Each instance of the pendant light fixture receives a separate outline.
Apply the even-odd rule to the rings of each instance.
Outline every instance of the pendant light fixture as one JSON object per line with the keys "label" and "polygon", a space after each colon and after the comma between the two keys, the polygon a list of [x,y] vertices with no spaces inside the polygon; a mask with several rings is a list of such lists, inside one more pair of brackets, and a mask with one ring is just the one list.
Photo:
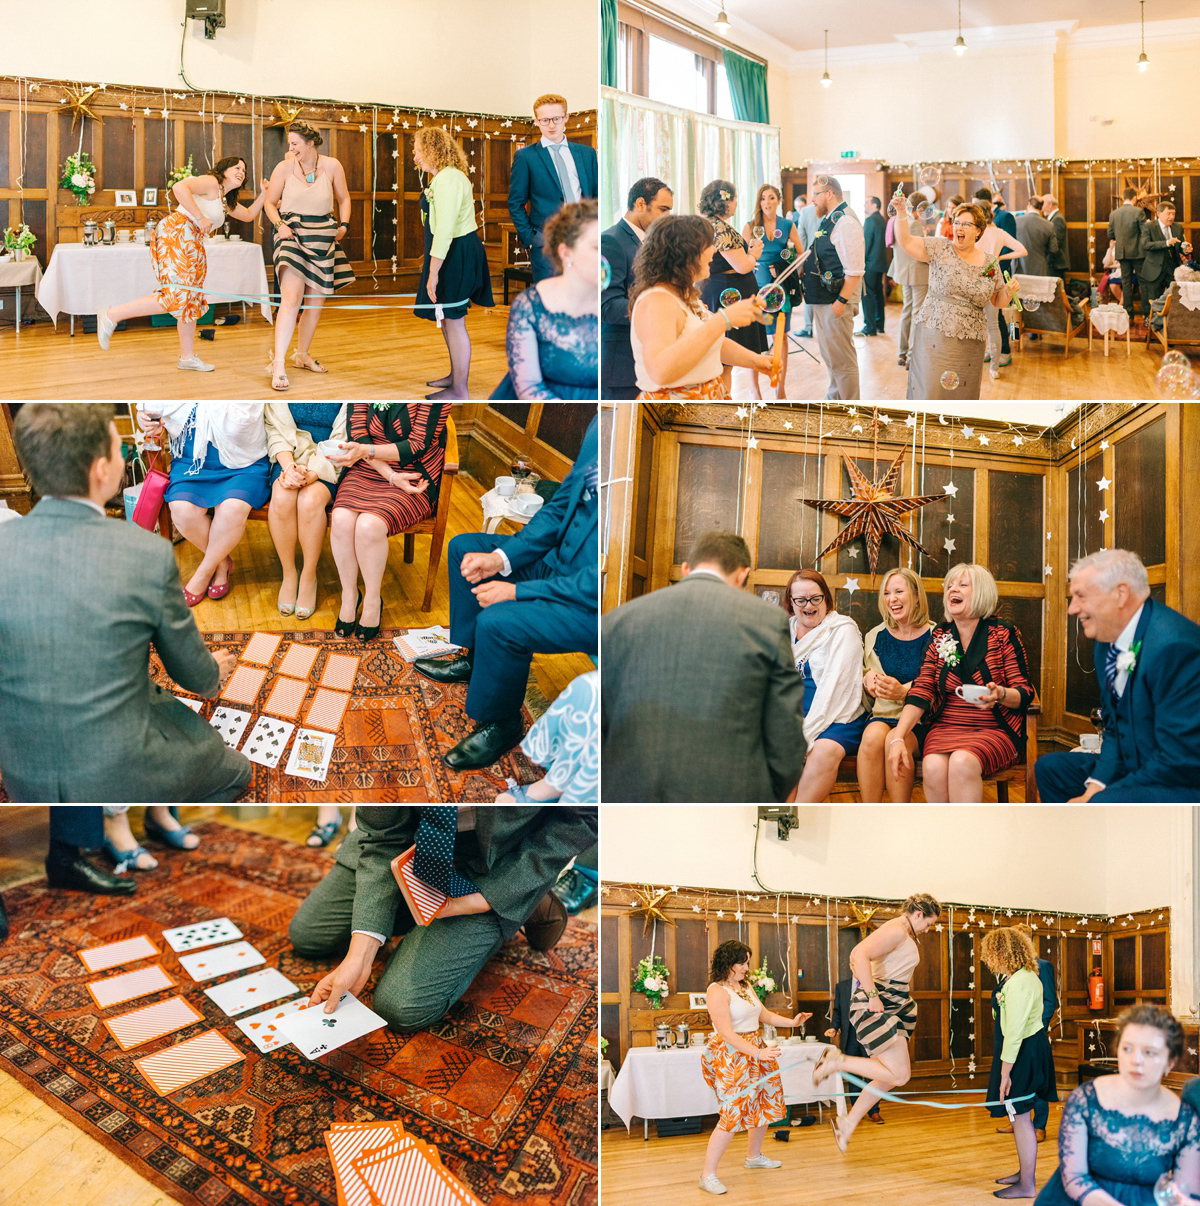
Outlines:
{"label": "pendant light fixture", "polygon": [[954,47],[956,55],[962,56],[966,49],[966,44],[962,35],[961,20],[961,0],[958,0],[958,35]]}
{"label": "pendant light fixture", "polygon": [[1137,62],[1137,67],[1139,71],[1144,72],[1148,70],[1150,63],[1145,51],[1144,36],[1144,6],[1145,0],[1141,0],[1141,53]]}
{"label": "pendant light fixture", "polygon": [[714,23],[716,28],[724,34],[729,28],[730,23],[724,8],[724,4],[722,3],[719,13]]}
{"label": "pendant light fixture", "polygon": [[820,82],[822,86],[826,88],[830,87],[832,81],[828,71],[828,30],[824,30],[824,42],[825,46],[824,53],[824,72]]}

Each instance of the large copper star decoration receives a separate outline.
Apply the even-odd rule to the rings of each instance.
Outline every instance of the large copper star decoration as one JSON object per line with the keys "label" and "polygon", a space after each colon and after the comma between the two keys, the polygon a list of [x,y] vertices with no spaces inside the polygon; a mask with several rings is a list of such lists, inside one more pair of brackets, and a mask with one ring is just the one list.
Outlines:
{"label": "large copper star decoration", "polygon": [[899,521],[901,516],[946,497],[944,493],[927,496],[895,498],[891,493],[898,481],[906,451],[902,450],[893,462],[881,481],[870,482],[844,450],[840,450],[850,476],[854,498],[849,500],[803,499],[806,505],[842,516],[850,521],[834,540],[818,553],[817,560],[865,534],[871,573],[875,575],[879,549],[883,535],[888,532],[928,556],[934,555],[917,541]]}
{"label": "large copper star decoration", "polygon": [[664,899],[671,894],[666,889],[657,891],[648,887],[640,892],[634,892],[636,903],[626,914],[631,917],[642,916],[644,920],[643,936],[647,933],[652,923],[656,921],[661,921],[665,924],[671,925],[675,923],[663,913],[659,907]]}
{"label": "large copper star decoration", "polygon": [[843,929],[858,928],[864,941],[870,931],[872,918],[878,910],[878,905],[869,909],[865,909],[852,902],[849,906],[854,916],[843,923],[838,928]]}
{"label": "large copper star decoration", "polygon": [[96,121],[103,122],[90,107],[90,103],[94,95],[100,90],[97,86],[86,89],[80,84],[75,90],[68,88],[59,109],[71,111],[73,116],[72,127],[72,133],[78,121],[89,117]]}
{"label": "large copper star decoration", "polygon": [[304,109],[304,105],[298,105],[294,108],[283,105],[277,99],[274,103],[276,114],[276,119],[268,124],[268,128],[285,127],[296,121],[298,116]]}

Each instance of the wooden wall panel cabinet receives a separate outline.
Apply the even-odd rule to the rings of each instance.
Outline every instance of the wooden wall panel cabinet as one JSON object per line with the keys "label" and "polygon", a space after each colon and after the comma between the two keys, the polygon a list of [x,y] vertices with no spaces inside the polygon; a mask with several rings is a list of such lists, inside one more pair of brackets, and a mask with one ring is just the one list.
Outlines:
{"label": "wooden wall panel cabinet", "polygon": [[1166,421],[1165,416],[1116,442],[1112,492],[1116,501],[1109,509],[1116,513],[1116,546],[1136,552],[1146,566],[1157,566],[1166,562]]}
{"label": "wooden wall panel cabinet", "polygon": [[678,507],[676,520],[674,561],[679,565],[688,559],[693,544],[703,533],[716,529],[731,531],[736,529],[738,485],[741,468],[741,456],[737,448],[681,442],[679,453],[678,492]]}

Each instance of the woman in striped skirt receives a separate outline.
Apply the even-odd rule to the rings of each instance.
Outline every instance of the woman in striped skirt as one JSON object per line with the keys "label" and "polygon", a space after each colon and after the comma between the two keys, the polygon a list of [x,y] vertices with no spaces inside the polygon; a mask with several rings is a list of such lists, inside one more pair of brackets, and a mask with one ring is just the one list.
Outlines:
{"label": "woman in striped skirt", "polygon": [[[337,159],[317,154],[323,140],[319,132],[300,121],[288,126],[288,155],[272,172],[264,208],[276,231],[274,247],[275,281],[281,298],[275,320],[275,339],[271,368],[272,388],[282,392],[290,387],[283,364],[299,314],[297,347],[292,366],[323,374],[328,370],[308,353],[325,297],[355,281],[348,260],[340,245],[348,232],[351,204],[344,169]],[[333,213],[336,200],[337,220]]]}
{"label": "woman in striped skirt", "polygon": [[[388,538],[431,516],[436,509],[439,484],[445,460],[446,422],[451,407],[446,403],[350,403],[347,421],[349,440],[341,445],[345,453],[326,458],[334,465],[348,467],[339,480],[331,522],[331,546],[342,585],[342,605],[334,632],[342,638],[355,634],[363,644],[375,638],[381,626],[381,585],[388,558]],[[362,601],[362,620],[356,624],[358,604]],[[360,572],[363,584],[361,596],[357,590]]]}
{"label": "woman in striped skirt", "polygon": [[852,949],[849,962],[856,981],[850,1004],[851,1024],[869,1057],[851,1057],[826,1051],[813,1069],[812,1079],[815,1087],[833,1072],[845,1071],[869,1082],[843,1121],[832,1116],[832,1129],[840,1150],[845,1153],[850,1136],[882,1094],[906,1083],[910,1076],[909,1039],[915,1029],[917,1008],[911,994],[911,977],[920,959],[916,936],[929,930],[941,914],[941,905],[929,894],[916,894],[905,900],[899,916],[888,921]]}
{"label": "woman in striped skirt", "polygon": [[1023,643],[1017,628],[996,615],[1000,598],[994,577],[983,565],[962,563],[950,569],[944,580],[944,622],[935,627],[918,677],[908,691],[900,719],[887,744],[887,759],[894,777],[911,772],[912,756],[904,740],[919,721],[929,725],[922,749],[922,775],[926,801],[933,803],[966,803],[983,801],[983,778],[1017,764],[1026,747],[1025,715],[1037,696],[1029,671]]}

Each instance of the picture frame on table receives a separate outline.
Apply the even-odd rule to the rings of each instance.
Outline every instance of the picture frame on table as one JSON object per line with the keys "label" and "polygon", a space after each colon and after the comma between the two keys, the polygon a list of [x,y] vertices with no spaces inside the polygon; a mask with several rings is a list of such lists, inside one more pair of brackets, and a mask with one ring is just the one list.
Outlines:
{"label": "picture frame on table", "polygon": [[137,197],[135,189],[123,190],[115,190],[115,206],[137,206]]}
{"label": "picture frame on table", "polygon": [[158,189],[153,187],[148,187],[143,189],[142,200],[142,205],[146,207],[155,207],[158,203]]}

